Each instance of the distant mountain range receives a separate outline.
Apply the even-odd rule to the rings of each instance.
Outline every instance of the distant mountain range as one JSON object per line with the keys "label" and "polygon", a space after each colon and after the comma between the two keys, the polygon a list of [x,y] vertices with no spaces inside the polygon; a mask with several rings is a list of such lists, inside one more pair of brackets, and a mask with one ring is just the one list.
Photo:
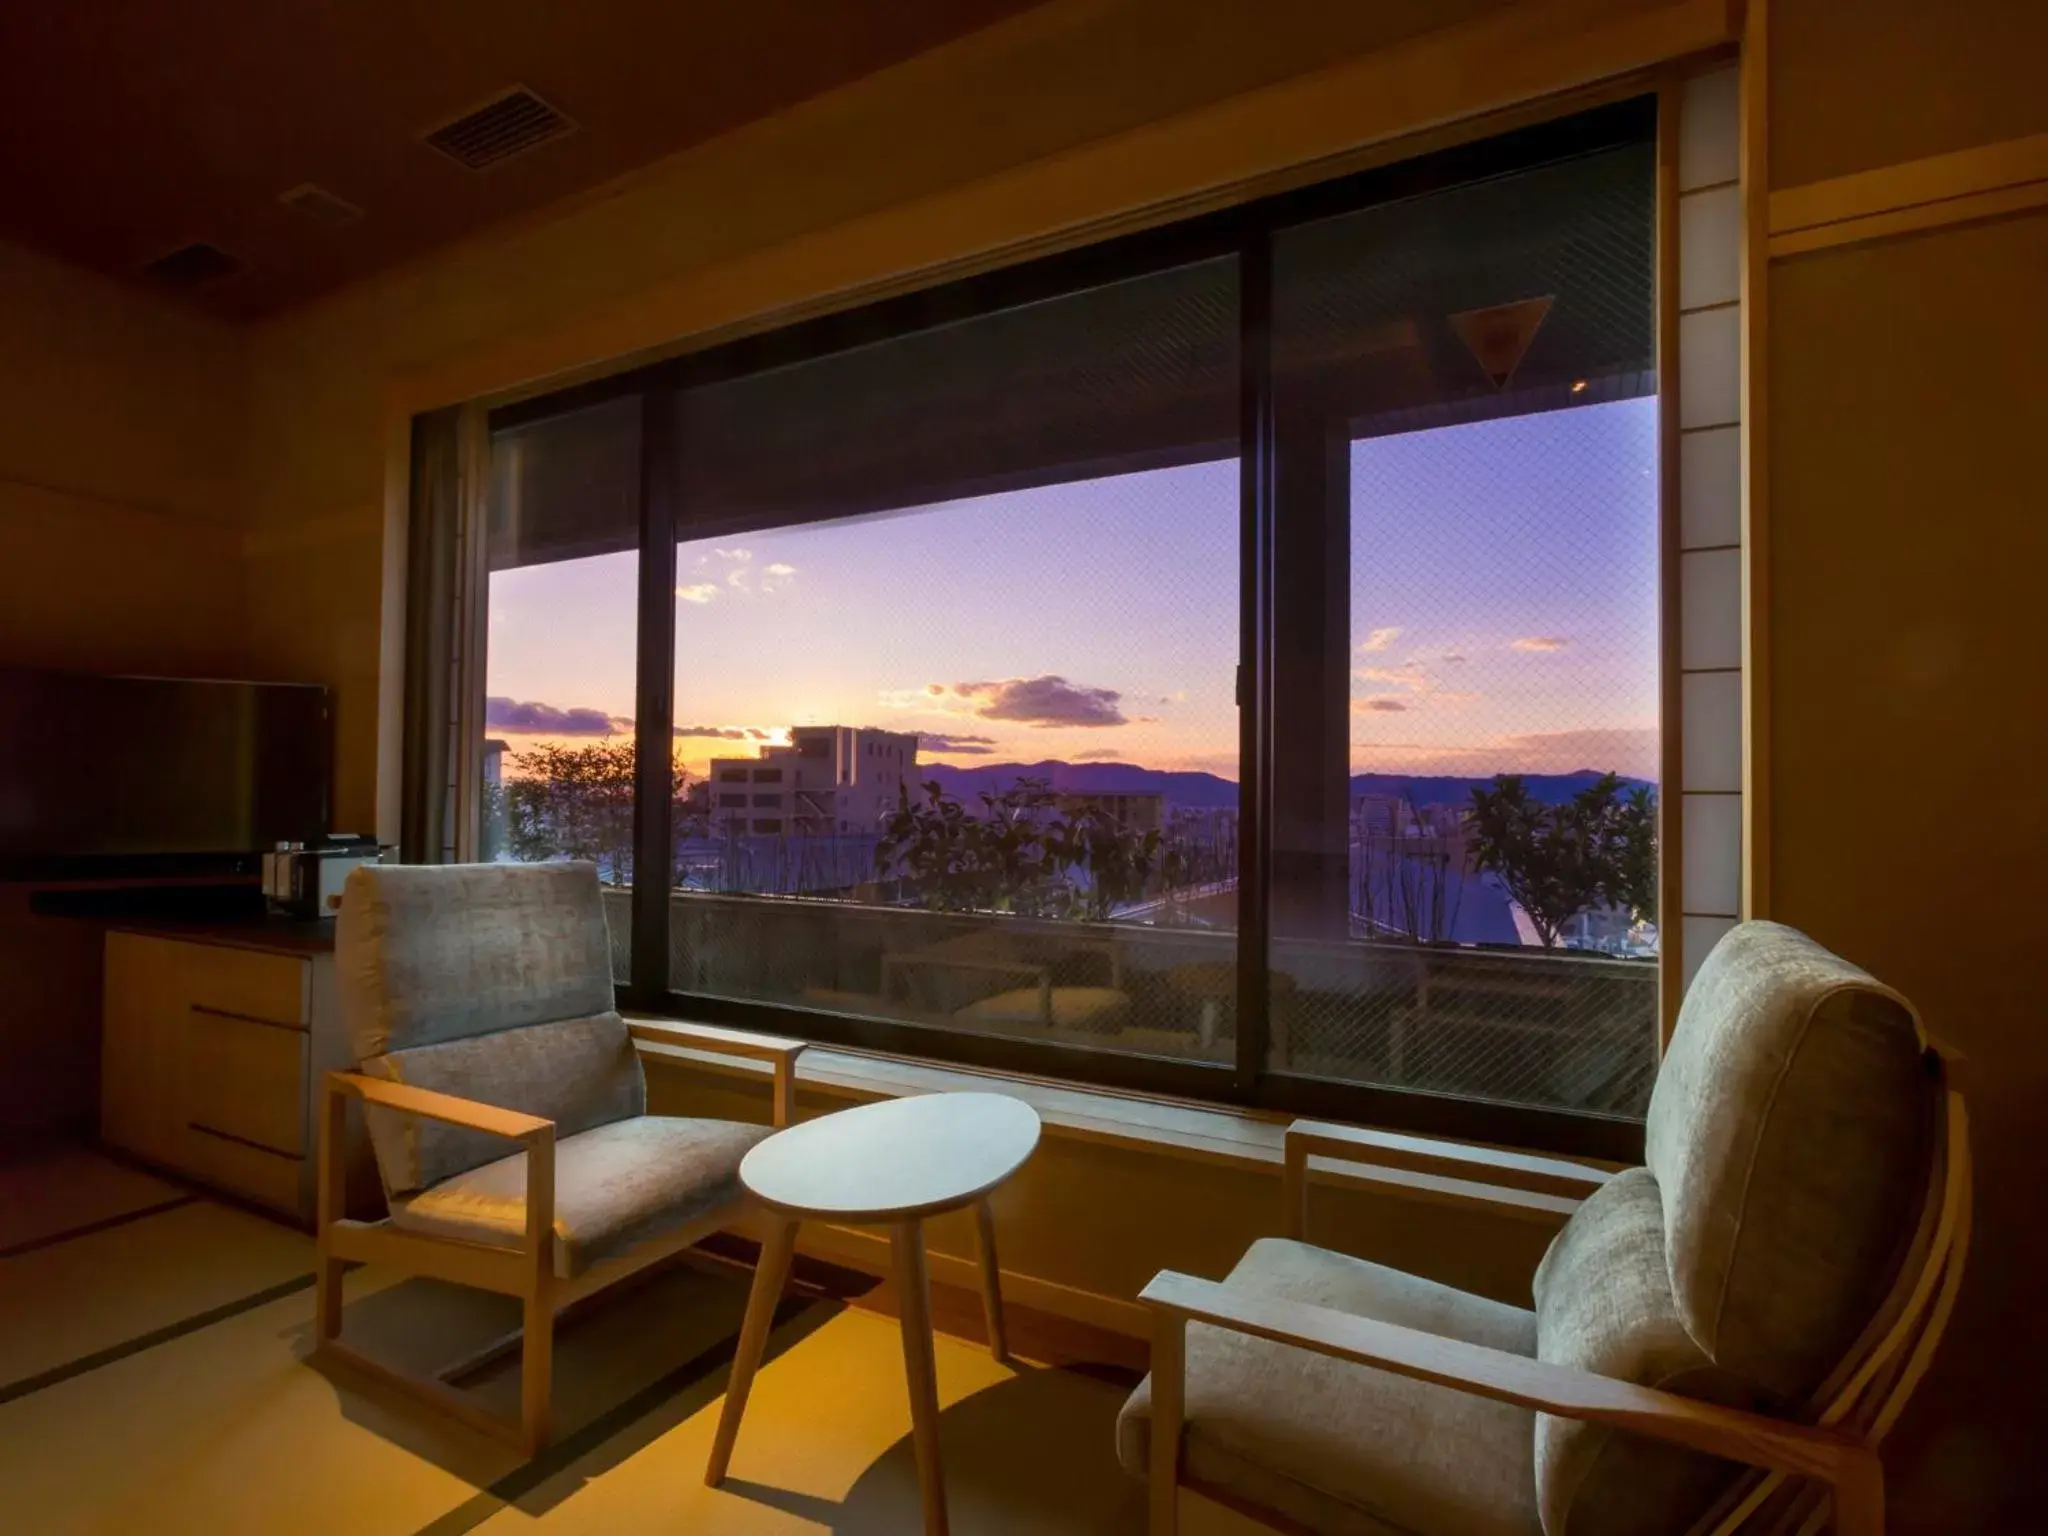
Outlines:
{"label": "distant mountain range", "polygon": [[[1010,763],[963,766],[940,762],[918,765],[917,780],[938,782],[946,793],[970,805],[983,793],[999,793],[1020,778],[1045,779],[1057,793],[1150,793],[1162,795],[1169,804],[1196,809],[1227,808],[1238,805],[1238,784],[1207,772],[1163,771],[1121,762],[1077,763],[1049,760],[1031,764]],[[1492,777],[1426,776],[1368,773],[1351,776],[1351,795],[1406,796],[1417,805],[1464,803],[1475,786],[1491,786]],[[1564,774],[1523,774],[1530,793],[1545,804],[1563,803],[1601,777],[1597,770],[1584,769]],[[1647,781],[1624,777],[1623,784],[1632,787],[1646,785]]]}

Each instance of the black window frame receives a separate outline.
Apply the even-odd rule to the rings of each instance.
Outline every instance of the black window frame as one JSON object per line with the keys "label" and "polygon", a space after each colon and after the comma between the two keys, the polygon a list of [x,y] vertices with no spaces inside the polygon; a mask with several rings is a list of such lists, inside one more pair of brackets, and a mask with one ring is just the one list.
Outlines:
{"label": "black window frame", "polygon": [[1235,258],[1239,285],[1240,709],[1237,1053],[1231,1066],[1147,1057],[824,1011],[791,1004],[677,991],[669,985],[669,890],[652,882],[634,886],[630,977],[620,999],[626,1007],[805,1037],[814,1041],[1190,1099],[1367,1122],[1411,1131],[1627,1161],[1642,1157],[1643,1122],[1625,1118],[1273,1072],[1268,1065],[1273,726],[1271,704],[1276,627],[1286,621],[1272,586],[1276,527],[1274,397],[1271,351],[1273,240],[1291,227],[1656,139],[1657,100],[1647,94],[1481,140],[736,339],[489,411],[493,433],[637,394],[642,407],[638,589],[636,863],[641,869],[667,869],[672,813],[668,771],[676,656],[675,393],[1004,310],[1215,258]]}

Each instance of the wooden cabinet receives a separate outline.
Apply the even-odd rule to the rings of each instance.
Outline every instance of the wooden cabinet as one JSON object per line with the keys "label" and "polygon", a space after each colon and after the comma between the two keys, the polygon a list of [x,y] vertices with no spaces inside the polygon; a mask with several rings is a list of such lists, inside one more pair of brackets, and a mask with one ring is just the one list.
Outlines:
{"label": "wooden cabinet", "polygon": [[[115,930],[106,938],[101,1137],[117,1148],[310,1225],[315,1212],[314,1092],[322,1072],[352,1064],[333,1002],[331,955],[320,950],[280,951],[237,942]],[[375,1180],[358,1127],[348,1139],[352,1207],[375,1203]]]}

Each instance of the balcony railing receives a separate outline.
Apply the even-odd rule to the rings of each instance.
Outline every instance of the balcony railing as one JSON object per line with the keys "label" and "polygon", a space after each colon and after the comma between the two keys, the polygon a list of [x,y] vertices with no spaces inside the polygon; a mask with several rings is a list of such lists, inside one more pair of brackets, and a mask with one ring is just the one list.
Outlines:
{"label": "balcony railing", "polygon": [[[884,906],[849,901],[674,891],[670,896],[670,990],[878,1018],[955,1032],[989,1033],[1107,1051],[1228,1064],[1235,1054],[1235,933],[1191,925],[1079,922]],[[1643,1114],[1656,1065],[1655,963],[1582,953],[1425,945],[1380,939],[1274,940],[1269,1068],[1326,1079],[1632,1117]],[[606,891],[616,976],[627,979],[630,891]]]}

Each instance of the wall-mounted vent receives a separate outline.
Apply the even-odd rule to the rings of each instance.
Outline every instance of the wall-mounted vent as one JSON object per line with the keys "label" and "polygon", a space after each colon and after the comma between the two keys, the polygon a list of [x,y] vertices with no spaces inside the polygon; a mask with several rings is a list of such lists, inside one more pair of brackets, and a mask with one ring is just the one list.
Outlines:
{"label": "wall-mounted vent", "polygon": [[365,217],[362,208],[313,183],[306,183],[279,195],[279,202],[289,209],[329,229],[338,229],[351,225]]}
{"label": "wall-mounted vent", "polygon": [[514,89],[448,123],[422,135],[423,141],[468,170],[480,171],[575,131],[577,124],[523,86]]}
{"label": "wall-mounted vent", "polygon": [[246,265],[242,260],[209,243],[194,242],[165,254],[146,264],[143,270],[146,274],[167,286],[183,289],[197,289],[240,273]]}

